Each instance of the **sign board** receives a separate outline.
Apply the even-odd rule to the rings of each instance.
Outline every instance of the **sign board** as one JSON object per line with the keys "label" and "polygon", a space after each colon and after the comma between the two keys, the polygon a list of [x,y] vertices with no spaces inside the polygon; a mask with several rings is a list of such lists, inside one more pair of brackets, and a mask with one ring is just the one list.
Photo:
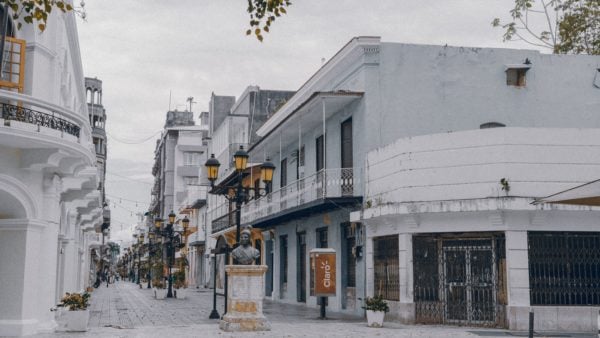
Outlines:
{"label": "sign board", "polygon": [[336,296],[336,253],[334,249],[330,248],[323,248],[319,249],[312,249],[310,252],[311,261],[313,265],[311,267],[314,272],[314,288],[315,296],[320,297]]}

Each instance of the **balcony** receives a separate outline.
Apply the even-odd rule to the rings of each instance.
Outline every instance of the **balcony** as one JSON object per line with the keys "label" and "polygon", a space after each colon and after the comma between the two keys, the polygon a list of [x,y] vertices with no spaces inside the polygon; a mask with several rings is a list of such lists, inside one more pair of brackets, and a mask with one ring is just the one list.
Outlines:
{"label": "balcony", "polygon": [[213,234],[217,233],[232,227],[235,226],[235,210],[233,210],[233,211],[225,213],[225,214],[220,216],[219,218],[213,219],[212,223],[211,232]]}
{"label": "balcony", "polygon": [[337,207],[345,205],[353,205],[362,201],[362,187],[360,183],[361,177],[360,170],[353,168],[324,169],[312,175],[296,181],[259,199],[251,201],[242,207],[241,224],[251,224],[256,227],[265,226],[293,216]]}

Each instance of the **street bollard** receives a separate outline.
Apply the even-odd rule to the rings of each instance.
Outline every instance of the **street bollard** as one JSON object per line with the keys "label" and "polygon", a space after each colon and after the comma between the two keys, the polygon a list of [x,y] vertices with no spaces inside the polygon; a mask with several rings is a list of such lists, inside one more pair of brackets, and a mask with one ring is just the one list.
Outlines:
{"label": "street bollard", "polygon": [[528,336],[529,338],[533,338],[534,334],[534,312],[531,310],[530,309],[529,316],[529,332]]}
{"label": "street bollard", "polygon": [[320,319],[326,319],[326,313],[327,297],[320,297]]}
{"label": "street bollard", "polygon": [[597,319],[598,331],[598,338],[600,338],[600,311],[599,311]]}

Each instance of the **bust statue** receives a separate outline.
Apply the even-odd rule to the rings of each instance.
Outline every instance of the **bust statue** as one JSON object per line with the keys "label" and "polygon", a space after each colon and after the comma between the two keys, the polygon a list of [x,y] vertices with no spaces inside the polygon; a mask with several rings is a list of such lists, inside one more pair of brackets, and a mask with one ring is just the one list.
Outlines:
{"label": "bust statue", "polygon": [[240,245],[232,251],[232,255],[234,259],[234,265],[252,265],[256,258],[260,257],[260,252],[255,248],[250,245],[251,231],[249,228],[245,228],[240,235]]}

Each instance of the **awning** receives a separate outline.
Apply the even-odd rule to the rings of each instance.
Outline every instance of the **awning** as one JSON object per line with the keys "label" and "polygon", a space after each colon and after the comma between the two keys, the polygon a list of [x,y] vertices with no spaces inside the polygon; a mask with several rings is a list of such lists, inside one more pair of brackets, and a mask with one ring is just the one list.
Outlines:
{"label": "awning", "polygon": [[551,195],[543,198],[536,199],[532,204],[548,203],[577,205],[594,206],[600,206],[600,179]]}
{"label": "awning", "polygon": [[194,241],[190,243],[189,242],[189,246],[203,246],[205,245],[205,241]]}

